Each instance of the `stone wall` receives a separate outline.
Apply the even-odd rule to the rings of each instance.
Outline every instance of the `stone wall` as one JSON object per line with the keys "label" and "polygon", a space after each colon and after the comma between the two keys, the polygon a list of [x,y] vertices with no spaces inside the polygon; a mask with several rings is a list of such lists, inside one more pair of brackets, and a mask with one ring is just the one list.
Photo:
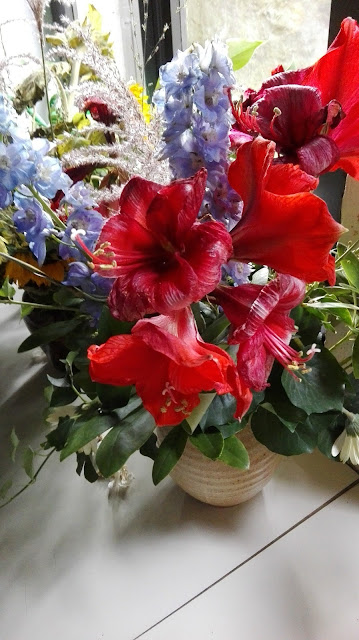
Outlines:
{"label": "stone wall", "polygon": [[238,83],[257,88],[276,66],[281,63],[286,68],[292,64],[296,69],[310,64],[323,54],[327,46],[331,0],[233,0],[226,2],[222,0],[186,0],[188,45],[194,41],[202,43],[207,39],[217,35],[222,39],[241,37],[248,40],[260,40],[264,42],[254,54],[252,59],[245,68],[236,74]]}

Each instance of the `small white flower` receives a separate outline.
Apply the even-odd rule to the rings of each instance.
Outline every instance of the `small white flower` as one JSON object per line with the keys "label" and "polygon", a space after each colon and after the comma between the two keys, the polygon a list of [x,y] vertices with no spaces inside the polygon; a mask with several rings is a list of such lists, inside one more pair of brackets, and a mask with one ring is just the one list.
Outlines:
{"label": "small white flower", "polygon": [[331,452],[333,456],[339,455],[340,460],[345,463],[349,460],[352,464],[359,465],[359,436],[355,434],[351,435],[347,433],[345,428],[336,440],[332,448]]}
{"label": "small white flower", "polygon": [[114,474],[111,479],[108,485],[108,498],[110,499],[115,497],[119,497],[125,494],[132,481],[134,478],[133,473],[132,475],[124,465],[123,467]]}

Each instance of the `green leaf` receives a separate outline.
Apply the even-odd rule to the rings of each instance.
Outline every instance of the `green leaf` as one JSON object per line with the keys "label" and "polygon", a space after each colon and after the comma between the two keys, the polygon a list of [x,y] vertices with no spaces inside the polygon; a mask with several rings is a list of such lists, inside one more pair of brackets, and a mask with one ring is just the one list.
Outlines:
{"label": "green leaf", "polygon": [[1,288],[0,289],[0,297],[12,299],[15,294],[16,291],[14,287],[10,285],[8,277],[6,277],[2,284]]}
{"label": "green leaf", "polygon": [[107,409],[113,409],[123,407],[127,405],[131,394],[132,386],[125,386],[121,387],[104,384],[97,383],[96,386],[97,394],[100,400],[102,405]]}
{"label": "green leaf", "polygon": [[87,456],[82,452],[76,454],[77,462],[76,473],[80,476],[82,472]]}
{"label": "green leaf", "polygon": [[51,386],[45,389],[45,396],[48,402],[51,407],[55,407],[68,405],[72,403],[77,399],[77,395],[71,387],[55,387]]}
{"label": "green leaf", "polygon": [[156,434],[152,433],[145,443],[140,447],[139,451],[143,456],[151,458],[153,461],[156,458],[158,449],[157,446],[157,439]]}
{"label": "green leaf", "polygon": [[156,485],[167,476],[174,467],[180,458],[185,448],[188,437],[188,434],[182,429],[181,424],[172,428],[168,434],[164,439],[158,449],[157,455],[153,466],[152,475],[153,483]]}
{"label": "green leaf", "polygon": [[222,462],[230,466],[240,469],[248,469],[250,465],[250,462],[247,451],[241,441],[233,435],[224,440],[224,444],[223,449],[219,458]]}
{"label": "green leaf", "polygon": [[307,373],[295,372],[300,381],[293,377],[289,372],[285,370],[282,375],[282,384],[291,402],[308,414],[315,413],[323,413],[332,410],[341,410],[343,406],[345,375],[342,369],[334,356],[327,349],[322,348],[320,353],[316,353],[308,364],[308,369]]}
{"label": "green leaf", "polygon": [[84,471],[84,476],[87,481],[91,483],[93,483],[97,481],[99,477],[95,469],[89,456],[85,456],[85,461],[83,469]]}
{"label": "green leaf", "polygon": [[143,446],[153,431],[155,425],[153,417],[144,409],[129,416],[119,426],[112,429],[106,436],[100,445],[97,452],[96,462],[100,471],[104,477],[108,477],[112,475],[121,468],[132,454]]}
{"label": "green leaf", "polygon": [[[282,423],[285,426],[292,432],[294,432],[297,426],[298,422],[299,421],[294,421],[287,420],[283,418],[279,415],[278,414],[271,404],[267,402],[266,402],[261,405],[261,407],[274,414]],[[305,420],[307,416],[306,415],[303,411],[304,419]]]}
{"label": "green leaf", "polygon": [[29,304],[22,304],[21,307],[20,312],[21,318],[23,318],[30,314],[34,309],[33,305]]}
{"label": "green leaf", "polygon": [[24,450],[23,455],[23,467],[25,472],[31,480],[32,480],[34,476],[34,471],[33,466],[34,454],[35,456],[33,449],[29,446]]}
{"label": "green leaf", "polygon": [[47,374],[47,378],[51,384],[53,386],[59,388],[66,388],[70,387],[70,383],[68,381],[65,377],[60,378],[56,378],[52,376]]}
{"label": "green leaf", "polygon": [[217,427],[216,427],[221,434],[224,439],[226,439],[242,430],[242,425],[240,421],[238,420],[234,420],[233,422],[222,425],[217,425]]}
{"label": "green leaf", "polygon": [[116,335],[129,334],[134,324],[133,322],[120,321],[114,318],[111,314],[107,306],[104,304],[100,317],[98,325],[98,343],[101,344],[107,341],[109,337]]}
{"label": "green leaf", "polygon": [[65,286],[56,291],[53,295],[53,301],[62,306],[75,307],[79,306],[84,302],[84,298],[78,296],[74,294],[72,289],[66,286]]}
{"label": "green leaf", "polygon": [[233,421],[233,416],[236,409],[236,400],[230,393],[222,395],[216,395],[200,422],[200,427],[203,431],[209,427],[223,425]]}
{"label": "green leaf", "polygon": [[294,431],[296,426],[300,422],[304,422],[306,418],[306,412],[294,405],[289,399],[283,389],[281,378],[283,371],[282,367],[278,364],[275,364],[270,377],[270,386],[266,389],[265,396],[265,402],[268,402],[273,408],[277,415],[290,430]]}
{"label": "green leaf", "polygon": [[54,447],[58,451],[62,450],[64,447],[68,438],[69,433],[74,423],[74,419],[67,416],[59,417],[58,426],[46,435],[46,440],[50,447]]}
{"label": "green leaf", "polygon": [[117,420],[116,414],[103,415],[99,414],[89,419],[83,416],[75,421],[72,425],[65,446],[61,452],[60,457],[61,461],[77,451],[93,440],[95,438],[115,425]]}
{"label": "green leaf", "polygon": [[224,440],[222,434],[216,430],[217,431],[202,433],[200,432],[197,434],[189,437],[190,442],[204,454],[207,457],[213,460],[215,460],[219,458],[222,452],[224,444]]}
{"label": "green leaf", "polygon": [[56,322],[46,326],[42,327],[34,332],[22,342],[18,349],[18,353],[21,353],[63,337],[75,329],[79,325],[82,320],[78,318],[74,318],[70,320]]}
{"label": "green leaf", "polygon": [[316,445],[317,439],[314,430],[308,425],[299,425],[293,433],[286,428],[276,415],[259,406],[256,412],[252,417],[251,422],[251,427],[255,438],[270,450],[286,456],[295,455],[312,452]]}
{"label": "green leaf", "polygon": [[233,70],[236,71],[242,68],[248,63],[257,47],[263,42],[261,41],[249,41],[242,39],[229,39],[226,41],[228,48],[228,54],[233,64]]}
{"label": "green leaf", "polygon": [[[342,267],[349,282],[352,285],[359,291],[359,261],[354,253],[348,253],[340,262],[340,266]],[[338,257],[341,257],[347,249],[344,245],[338,244]]]}
{"label": "green leaf", "polygon": [[355,340],[353,347],[352,356],[352,360],[353,374],[356,379],[359,379],[359,335],[358,335]]}
{"label": "green leaf", "polygon": [[0,487],[0,499],[2,500],[7,497],[6,496],[8,492],[12,486],[13,482],[11,479],[9,479],[3,483]]}
{"label": "green leaf", "polygon": [[313,310],[299,306],[292,310],[290,315],[298,328],[298,334],[303,344],[311,344],[316,342],[321,329],[321,319],[312,313],[310,312]]}
{"label": "green leaf", "polygon": [[14,428],[13,428],[10,435],[11,449],[11,458],[14,463],[17,449],[19,444],[19,440],[17,436]]}
{"label": "green leaf", "polygon": [[307,417],[306,424],[309,424],[317,434],[317,446],[320,451],[330,459],[333,459],[331,452],[332,447],[337,437],[343,429],[343,425],[339,425],[342,419],[342,414],[337,412],[329,412],[331,413],[319,414],[312,414]]}

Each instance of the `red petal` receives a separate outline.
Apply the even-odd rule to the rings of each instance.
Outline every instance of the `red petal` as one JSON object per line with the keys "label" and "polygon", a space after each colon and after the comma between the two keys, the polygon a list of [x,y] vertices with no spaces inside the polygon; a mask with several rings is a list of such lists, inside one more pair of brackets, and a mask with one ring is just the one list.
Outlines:
{"label": "red petal", "polygon": [[[121,213],[110,217],[106,222],[102,230],[97,244],[97,248],[101,248],[104,243],[108,244],[106,251],[112,252],[108,258],[106,254],[100,254],[95,262],[95,271],[106,277],[116,277],[136,271],[145,265],[152,262],[158,255],[158,246],[151,234],[139,221]],[[110,268],[102,269],[100,264],[110,264],[114,261],[116,265]]]}
{"label": "red petal", "polygon": [[152,354],[152,350],[136,337],[131,335],[120,335],[109,338],[107,342],[99,346],[95,345],[90,346],[87,354],[90,361],[89,371],[92,380],[100,383],[120,386],[123,385],[133,384],[138,380],[139,371],[143,370],[145,362],[151,360]]}
{"label": "red petal", "polygon": [[[290,150],[302,145],[314,135],[324,120],[320,92],[313,87],[302,86],[294,84],[284,84],[284,85],[272,87],[264,91],[262,96],[256,103],[257,114],[256,119],[257,125],[263,137],[273,140],[286,150]],[[279,115],[275,115],[275,109],[279,109]]]}
{"label": "red petal", "polygon": [[325,171],[329,171],[339,159],[339,149],[335,142],[329,136],[317,136],[295,151],[296,152],[301,168],[305,171],[314,175],[318,175]]}
{"label": "red petal", "polygon": [[229,183],[240,194],[244,201],[244,207],[242,219],[231,232],[235,258],[243,262],[254,262],[267,265],[282,273],[290,274],[306,282],[328,280],[332,283],[335,277],[334,268],[329,252],[343,231],[343,227],[332,219],[324,202],[312,194],[304,193],[289,195],[278,195],[265,190],[268,169],[274,154],[274,143],[258,138],[251,143],[245,143],[238,151],[236,159],[229,169]]}
{"label": "red petal", "polygon": [[321,92],[323,104],[327,104],[333,99],[339,101],[345,113],[348,113],[351,107],[358,103],[359,95],[359,28],[355,20],[347,17],[342,23],[338,34],[328,50],[313,66],[301,70],[302,77],[300,84],[313,86],[319,88]]}
{"label": "red petal", "polygon": [[232,253],[232,241],[231,237],[221,222],[210,221],[212,222],[195,223],[186,238],[186,245],[185,258],[188,262],[196,274],[198,281],[196,288],[196,293],[192,301],[198,300],[215,288],[221,277],[221,268],[222,264],[226,263]]}
{"label": "red petal", "polygon": [[299,166],[288,163],[284,164],[273,164],[270,168],[266,185],[266,190],[278,195],[287,195],[307,191],[313,191],[318,185],[319,179],[307,173],[299,168]]}
{"label": "red petal", "polygon": [[138,319],[149,313],[154,313],[153,309],[149,303],[148,298],[132,287],[131,282],[126,285],[121,278],[115,280],[109,295],[107,302],[112,315],[119,320],[130,321],[130,322]]}
{"label": "red petal", "polygon": [[240,376],[249,387],[256,391],[264,390],[268,385],[267,380],[272,368],[274,361],[274,357],[268,353],[264,346],[261,331],[258,331],[253,337],[247,340],[240,345],[237,354],[237,362],[238,372]]}
{"label": "red petal", "polygon": [[195,221],[203,199],[207,173],[205,169],[201,169],[193,177],[175,181],[169,185],[161,188],[149,207],[147,215],[147,225],[157,236],[166,242],[171,241],[176,247],[181,243],[183,234],[189,230]]}
{"label": "red petal", "polygon": [[146,214],[149,206],[161,187],[161,185],[144,179],[140,177],[134,177],[126,184],[121,194],[120,203],[121,212],[127,215],[132,219],[139,220],[140,223],[145,226],[146,222]]}

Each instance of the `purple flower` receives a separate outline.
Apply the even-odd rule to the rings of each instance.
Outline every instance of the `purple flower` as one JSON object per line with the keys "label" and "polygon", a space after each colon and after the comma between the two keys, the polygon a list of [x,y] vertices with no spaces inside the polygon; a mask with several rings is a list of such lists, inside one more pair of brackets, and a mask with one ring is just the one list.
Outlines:
{"label": "purple flower", "polygon": [[12,193],[6,189],[1,184],[0,187],[0,209],[4,209],[12,203]]}
{"label": "purple flower", "polygon": [[77,209],[68,217],[66,229],[63,236],[63,241],[68,244],[61,244],[59,248],[59,254],[62,259],[66,259],[73,258],[81,262],[83,255],[71,238],[73,230],[80,231],[82,240],[89,250],[93,251],[104,222],[104,218],[97,212],[93,210],[83,209]]}
{"label": "purple flower", "polygon": [[[103,296],[107,297],[112,287],[115,278],[105,278],[98,274],[93,272],[86,263],[77,261],[69,264],[66,278],[63,282],[64,285],[77,287],[86,293],[94,295]],[[102,310],[103,306],[100,302],[90,300],[86,300],[81,306],[81,310],[93,317],[92,325],[96,326]]]}
{"label": "purple flower", "polygon": [[46,238],[50,235],[53,228],[53,224],[51,219],[48,214],[44,212],[42,208],[35,199],[19,196],[15,196],[15,203],[18,208],[13,215],[13,221],[18,231],[24,234],[30,249],[36,258],[40,266],[44,263],[46,256]]}
{"label": "purple flower", "polygon": [[13,143],[6,145],[0,141],[0,185],[9,191],[22,184],[28,184],[31,180],[35,172],[35,165],[29,158],[29,154],[25,145],[20,143]]}
{"label": "purple flower", "polygon": [[249,264],[239,262],[234,260],[230,260],[222,267],[224,276],[222,280],[226,281],[226,276],[230,276],[236,286],[247,283],[252,269]]}
{"label": "purple flower", "polygon": [[62,200],[61,199],[61,204],[66,203],[75,208],[84,208],[88,209],[94,207],[95,203],[90,190],[83,181],[79,181],[71,186],[65,194]]}

